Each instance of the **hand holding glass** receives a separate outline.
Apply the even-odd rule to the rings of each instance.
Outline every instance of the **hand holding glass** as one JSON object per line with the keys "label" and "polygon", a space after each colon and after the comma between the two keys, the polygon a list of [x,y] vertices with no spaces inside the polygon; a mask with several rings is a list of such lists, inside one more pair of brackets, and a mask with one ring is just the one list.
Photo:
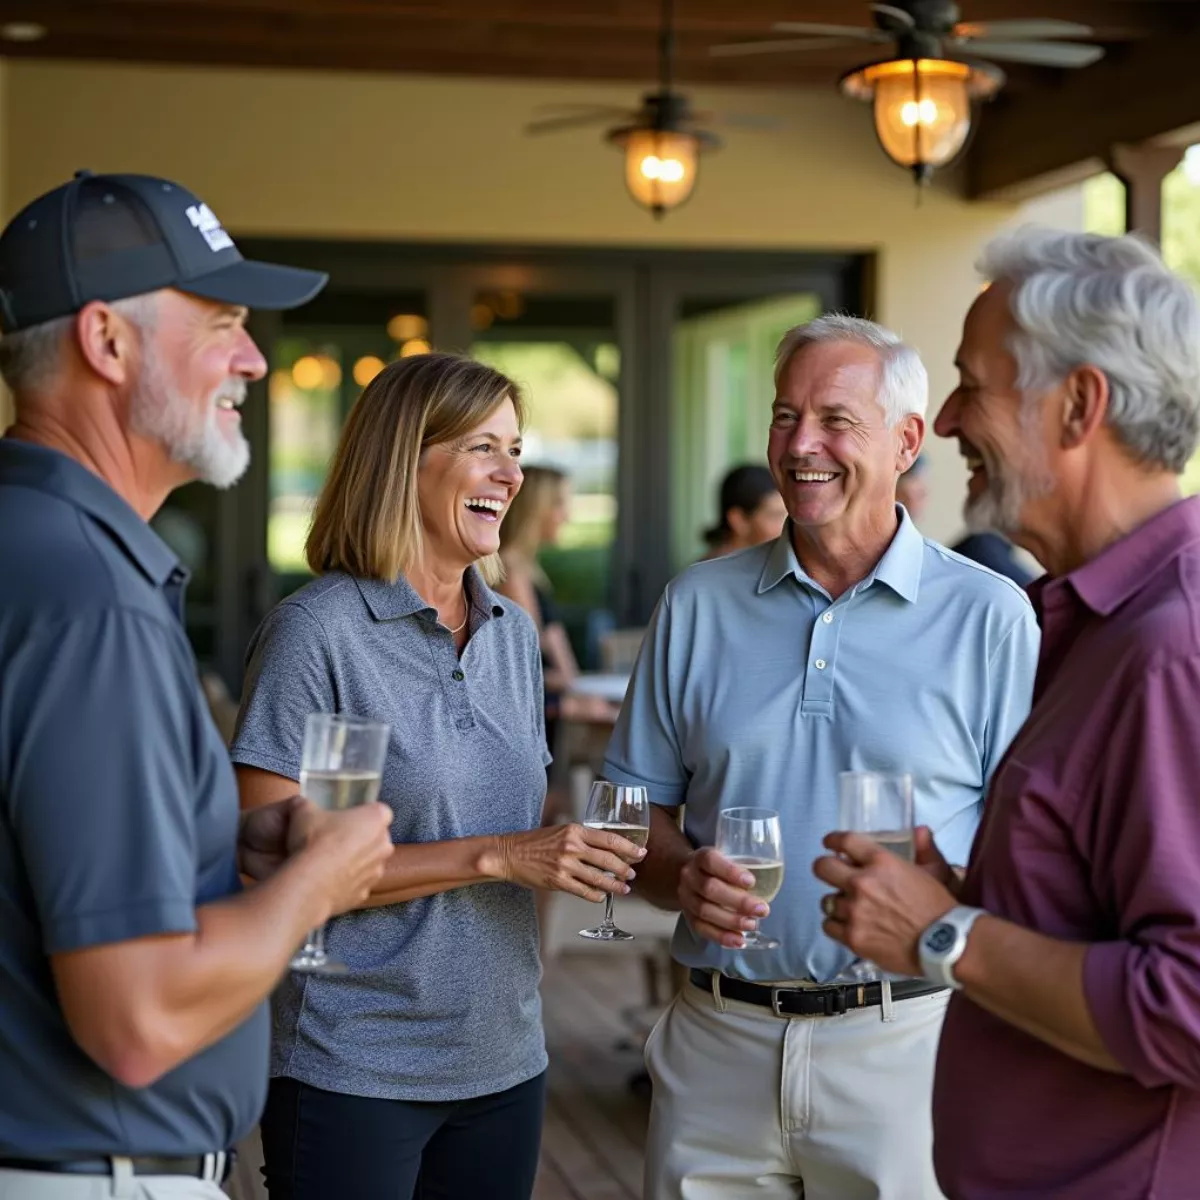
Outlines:
{"label": "hand holding glass", "polygon": [[[301,794],[325,811],[339,811],[372,803],[378,798],[390,731],[387,724],[344,715],[310,714],[306,721],[299,783]],[[344,964],[330,957],[325,950],[323,927],[310,932],[305,944],[291,961],[290,966],[301,973],[340,974],[348,970]]]}
{"label": "hand holding glass", "polygon": [[[591,786],[588,803],[583,820],[583,826],[616,834],[643,849],[647,844],[649,832],[650,810],[647,791],[644,787],[628,787],[597,779]],[[634,940],[634,935],[618,928],[613,921],[613,894],[608,892],[605,901],[605,917],[600,925],[579,931],[579,936],[595,940]]]}
{"label": "hand holding glass", "polygon": [[[886,849],[909,862],[914,862],[913,807],[913,780],[911,774],[864,771],[850,771],[840,773],[839,827],[842,831],[864,833]],[[878,979],[878,969],[871,963],[859,959],[842,974],[857,983]]]}
{"label": "hand holding glass", "polygon": [[[749,892],[769,904],[779,892],[785,877],[779,812],[774,810],[757,808],[732,808],[719,813],[715,849],[726,858],[749,871],[755,877]],[[780,942],[755,930],[743,933],[743,946],[747,949],[777,949]]]}

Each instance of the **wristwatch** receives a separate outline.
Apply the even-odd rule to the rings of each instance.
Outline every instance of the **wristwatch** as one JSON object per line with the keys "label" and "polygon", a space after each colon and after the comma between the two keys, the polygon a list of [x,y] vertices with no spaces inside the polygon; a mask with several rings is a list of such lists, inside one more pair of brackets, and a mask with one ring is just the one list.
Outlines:
{"label": "wristwatch", "polygon": [[956,990],[963,986],[954,976],[953,968],[965,951],[969,932],[976,919],[986,914],[985,910],[966,906],[956,906],[927,928],[918,941],[919,958],[923,975],[931,981]]}

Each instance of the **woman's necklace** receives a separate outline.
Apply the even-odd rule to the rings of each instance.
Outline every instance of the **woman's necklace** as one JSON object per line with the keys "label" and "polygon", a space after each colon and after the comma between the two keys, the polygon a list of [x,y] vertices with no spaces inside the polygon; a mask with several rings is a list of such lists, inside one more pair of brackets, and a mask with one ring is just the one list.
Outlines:
{"label": "woman's necklace", "polygon": [[452,636],[457,636],[464,629],[468,622],[470,613],[470,604],[465,592],[463,593],[465,612],[463,620],[457,628],[451,628],[442,621],[443,627],[448,629]]}

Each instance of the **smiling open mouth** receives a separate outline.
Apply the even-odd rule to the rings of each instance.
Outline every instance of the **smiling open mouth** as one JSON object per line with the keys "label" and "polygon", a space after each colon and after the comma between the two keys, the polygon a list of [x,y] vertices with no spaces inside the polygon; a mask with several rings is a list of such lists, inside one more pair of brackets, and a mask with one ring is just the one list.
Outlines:
{"label": "smiling open mouth", "polygon": [[831,482],[838,477],[838,472],[807,470],[799,470],[791,472],[792,477],[795,482],[806,484],[823,484]]}
{"label": "smiling open mouth", "polygon": [[504,501],[486,498],[472,498],[464,501],[465,507],[474,515],[490,523],[498,522],[506,506]]}

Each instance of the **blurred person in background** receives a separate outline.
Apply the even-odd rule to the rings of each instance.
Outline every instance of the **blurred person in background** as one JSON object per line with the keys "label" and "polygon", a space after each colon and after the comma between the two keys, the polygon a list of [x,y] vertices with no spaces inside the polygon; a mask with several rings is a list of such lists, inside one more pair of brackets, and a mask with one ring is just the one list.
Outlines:
{"label": "blurred person in background", "polygon": [[897,480],[896,501],[904,506],[914,523],[918,525],[926,510],[929,502],[928,461],[923,453],[918,455],[912,466]]}
{"label": "blurred person in background", "polygon": [[524,483],[511,502],[500,531],[500,556],[505,574],[496,591],[518,603],[532,618],[538,630],[543,666],[547,743],[553,750],[559,718],[614,722],[619,708],[600,697],[572,695],[569,690],[581,671],[554,601],[552,584],[537,558],[543,548],[555,545],[570,515],[571,489],[567,474],[554,467],[531,465],[524,468]]}
{"label": "blurred person in background", "polygon": [[712,559],[773,540],[781,534],[787,515],[786,507],[768,466],[756,464],[743,464],[730,469],[723,479],[718,494],[718,523],[703,534],[708,548],[704,558]]}

